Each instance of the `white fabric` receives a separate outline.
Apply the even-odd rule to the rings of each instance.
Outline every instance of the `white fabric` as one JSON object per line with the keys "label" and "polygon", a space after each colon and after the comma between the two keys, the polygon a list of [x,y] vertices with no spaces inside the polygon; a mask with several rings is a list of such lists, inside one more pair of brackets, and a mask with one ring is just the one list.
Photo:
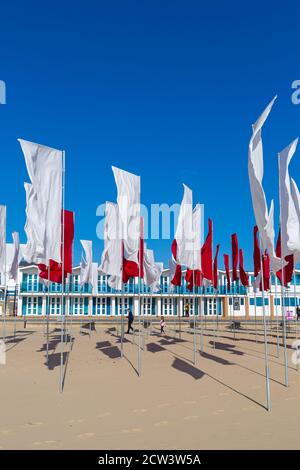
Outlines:
{"label": "white fabric", "polygon": [[3,275],[4,276],[6,268],[5,264],[6,262],[6,206],[1,205],[0,208],[0,269],[1,279]]}
{"label": "white fabric", "polygon": [[175,234],[175,238],[177,243],[177,263],[183,266],[190,266],[193,262],[193,251],[194,245],[193,238],[193,199],[192,190],[185,185],[184,185],[184,193],[180,208],[176,230]]}
{"label": "white fabric", "polygon": [[92,295],[96,296],[98,293],[98,272],[99,274],[98,267],[98,263],[92,263],[91,274],[91,278],[90,283],[92,286]]}
{"label": "white fabric", "polygon": [[294,254],[295,258],[299,258],[300,252],[300,222],[295,205],[295,202],[291,192],[291,183],[289,173],[289,164],[297,148],[298,139],[296,139],[278,155],[279,167],[279,186],[280,208],[281,235],[282,251],[283,256]]}
{"label": "white fabric", "polygon": [[118,205],[110,202],[106,202],[104,234],[104,249],[102,254],[100,266],[99,268],[102,273],[113,277],[108,282],[111,287],[117,288],[113,286],[121,286],[120,289],[122,288],[122,242],[120,238],[119,225],[119,212]]}
{"label": "white fabric", "polygon": [[13,243],[11,244],[7,244],[6,247],[6,271],[8,275],[9,279],[13,279],[17,284],[18,278],[18,271],[19,263],[21,260],[22,254],[20,250],[19,236],[19,232],[14,232],[12,233]]}
{"label": "white fabric", "polygon": [[112,167],[117,188],[118,193],[117,200],[119,212],[121,237],[124,242],[124,259],[138,263],[138,255],[140,236],[140,177],[128,172],[115,167]]}
{"label": "white fabric", "polygon": [[263,166],[263,151],[261,133],[261,129],[271,110],[276,97],[270,103],[253,126],[253,133],[249,143],[248,156],[248,170],[253,209],[260,236],[263,251],[267,250],[270,258],[271,269],[275,272],[281,268],[281,262],[280,258],[276,257],[274,243],[273,201],[271,204],[270,211],[268,211],[265,194],[262,184],[263,175],[264,171]]}
{"label": "white fabric", "polygon": [[193,225],[193,231],[192,252],[191,261],[188,267],[194,270],[201,270],[201,222],[202,216],[201,205],[197,204],[194,209],[192,217]]}
{"label": "white fabric", "polygon": [[26,221],[24,229],[27,237],[27,243],[24,252],[24,259],[29,263],[44,263],[45,259],[44,232],[44,225],[40,219],[38,215],[39,213],[38,209],[37,194],[32,184],[24,183],[24,186],[26,194]]}
{"label": "white fabric", "polygon": [[80,269],[80,283],[82,287],[85,284],[91,284],[92,278],[92,241],[86,240],[80,240],[80,242],[84,250],[84,257],[83,254],[81,258]]}
{"label": "white fabric", "polygon": [[[298,219],[300,222],[300,195],[299,190],[295,181],[292,177],[291,179],[291,193],[293,200],[294,204]],[[294,252],[295,263],[299,262],[300,260],[300,255],[297,251],[295,254]]]}
{"label": "white fabric", "polygon": [[154,258],[154,254],[153,250],[147,249],[146,245],[145,243],[144,254],[144,261],[143,265],[144,273],[144,283],[151,288],[151,292],[158,292],[160,289],[160,278],[162,271],[162,263],[156,263]]}
{"label": "white fabric", "polygon": [[[26,254],[26,259],[28,262],[43,263],[48,264],[49,258],[59,263],[61,262],[61,225],[62,203],[62,163],[63,155],[61,151],[24,140],[18,138],[24,155],[27,169],[32,185],[30,189],[30,202],[32,203],[30,209],[30,216],[31,224],[27,219],[26,224],[25,231],[30,233],[30,237],[38,236],[37,241],[29,237],[28,244],[28,250]],[[38,250],[35,254],[32,250],[34,245]],[[37,224],[41,225],[38,231],[35,229]]]}

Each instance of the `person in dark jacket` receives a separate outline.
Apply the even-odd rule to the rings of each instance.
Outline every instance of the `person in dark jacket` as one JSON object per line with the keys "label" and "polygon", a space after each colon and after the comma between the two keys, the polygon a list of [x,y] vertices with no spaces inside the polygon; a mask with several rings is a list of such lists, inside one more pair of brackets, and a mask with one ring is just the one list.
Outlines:
{"label": "person in dark jacket", "polygon": [[129,308],[128,311],[128,329],[127,334],[131,333],[130,332],[130,330],[134,331],[132,326],[133,320],[134,322],[134,317],[132,312]]}

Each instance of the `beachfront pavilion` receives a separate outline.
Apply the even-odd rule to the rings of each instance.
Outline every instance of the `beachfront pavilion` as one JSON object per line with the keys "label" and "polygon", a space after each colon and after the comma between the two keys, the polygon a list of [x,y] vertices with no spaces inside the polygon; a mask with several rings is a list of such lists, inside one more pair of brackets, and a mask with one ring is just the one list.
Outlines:
{"label": "beachfront pavilion", "polygon": [[[124,293],[115,291],[109,287],[106,276],[99,274],[96,292],[88,285],[80,286],[80,267],[75,267],[72,274],[67,281],[62,296],[60,284],[52,283],[48,293],[48,287],[39,279],[37,266],[21,266],[19,270],[18,285],[14,285],[10,280],[7,291],[7,315],[14,315],[28,317],[44,316],[49,312],[51,317],[59,316],[63,313],[77,317],[91,316],[98,319],[119,316],[130,308],[137,317],[139,310],[139,296],[141,304],[141,315],[155,317],[163,315],[169,317],[203,316],[208,319],[216,317],[226,319],[252,319],[263,316],[263,298],[261,292],[253,293],[253,274],[249,276],[251,286],[247,289],[237,280],[228,292],[227,288],[225,272],[219,270],[219,288],[216,293],[212,287],[195,288],[195,292],[188,292],[183,272],[182,286],[171,289],[169,274],[167,269],[163,271],[160,282],[160,293],[151,293],[148,287],[141,284],[140,288],[141,294],[139,295],[138,279],[131,279],[129,283],[124,286]],[[264,299],[266,315],[271,318],[282,316],[281,299],[281,286],[272,274],[271,279],[271,291],[265,293]],[[296,313],[296,308],[300,303],[300,271],[297,270],[292,280],[283,299],[284,310],[287,318],[293,318]],[[1,288],[2,302],[0,306],[0,312],[3,312],[3,298],[4,288]],[[64,311],[60,310],[63,297]]]}

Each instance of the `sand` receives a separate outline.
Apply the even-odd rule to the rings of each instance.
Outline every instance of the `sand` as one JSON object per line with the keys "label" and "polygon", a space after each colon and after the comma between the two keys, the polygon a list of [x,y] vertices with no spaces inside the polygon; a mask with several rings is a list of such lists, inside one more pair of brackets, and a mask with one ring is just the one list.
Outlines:
{"label": "sand", "polygon": [[235,341],[231,332],[223,325],[216,340],[216,349],[213,348],[211,333],[206,332],[204,339],[204,354],[197,353],[196,366],[193,365],[193,335],[188,332],[186,325],[181,341],[175,340],[170,325],[164,338],[159,333],[158,326],[154,327],[152,334],[145,335],[145,349],[142,353],[142,374],[139,378],[136,372],[137,362],[137,335],[129,335],[124,346],[124,358],[120,359],[118,334],[113,325],[98,325],[91,335],[80,335],[79,326],[72,326],[73,341],[65,347],[65,382],[63,395],[59,393],[60,333],[56,325],[51,325],[51,344],[49,367],[45,364],[45,340],[43,326],[28,324],[25,331],[19,322],[15,340],[12,335],[13,327],[8,324],[7,364],[0,366],[0,397],[1,409],[0,432],[0,449],[211,449],[300,449],[300,372],[296,371],[291,359],[292,351],[289,338],[288,348],[290,385],[287,389],[283,384],[284,378],[283,353],[281,348],[280,358],[276,358],[276,337],[269,338],[272,411],[267,413],[265,406],[264,348],[261,335],[257,344],[253,333],[238,333]]}

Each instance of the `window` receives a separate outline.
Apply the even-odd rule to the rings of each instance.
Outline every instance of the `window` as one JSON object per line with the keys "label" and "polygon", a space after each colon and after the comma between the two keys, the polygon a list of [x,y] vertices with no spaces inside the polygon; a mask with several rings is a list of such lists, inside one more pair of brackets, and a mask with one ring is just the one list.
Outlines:
{"label": "window", "polygon": [[96,315],[109,315],[110,313],[109,307],[110,305],[110,299],[105,297],[102,297],[98,298],[94,298],[93,302],[94,304],[93,314]]}
{"label": "window", "polygon": [[[256,305],[257,307],[261,307],[263,306],[262,297],[256,297]],[[250,297],[250,305],[253,306],[255,305],[255,299],[254,297]],[[269,305],[269,299],[267,298],[263,299],[265,300],[265,306]]]}
{"label": "window", "polygon": [[52,296],[50,306],[51,304],[50,313],[53,315],[60,315],[61,311],[61,299],[58,297],[53,297]]}
{"label": "window", "polygon": [[152,315],[155,307],[155,299],[151,297],[147,297],[142,299],[142,315]]}
{"label": "window", "polygon": [[165,298],[163,299],[162,300],[162,315],[172,315],[173,311],[173,307],[172,298]]}
{"label": "window", "polygon": [[27,314],[30,315],[36,315],[38,311],[38,301],[37,297],[28,297],[27,302]]}
{"label": "window", "polygon": [[127,311],[129,307],[132,311],[133,298],[123,297],[121,298],[117,298],[116,301],[116,315],[127,315]]}
{"label": "window", "polygon": [[38,290],[39,285],[38,280],[38,275],[36,274],[24,274],[23,277],[25,285],[25,289],[29,292],[37,292]]}

